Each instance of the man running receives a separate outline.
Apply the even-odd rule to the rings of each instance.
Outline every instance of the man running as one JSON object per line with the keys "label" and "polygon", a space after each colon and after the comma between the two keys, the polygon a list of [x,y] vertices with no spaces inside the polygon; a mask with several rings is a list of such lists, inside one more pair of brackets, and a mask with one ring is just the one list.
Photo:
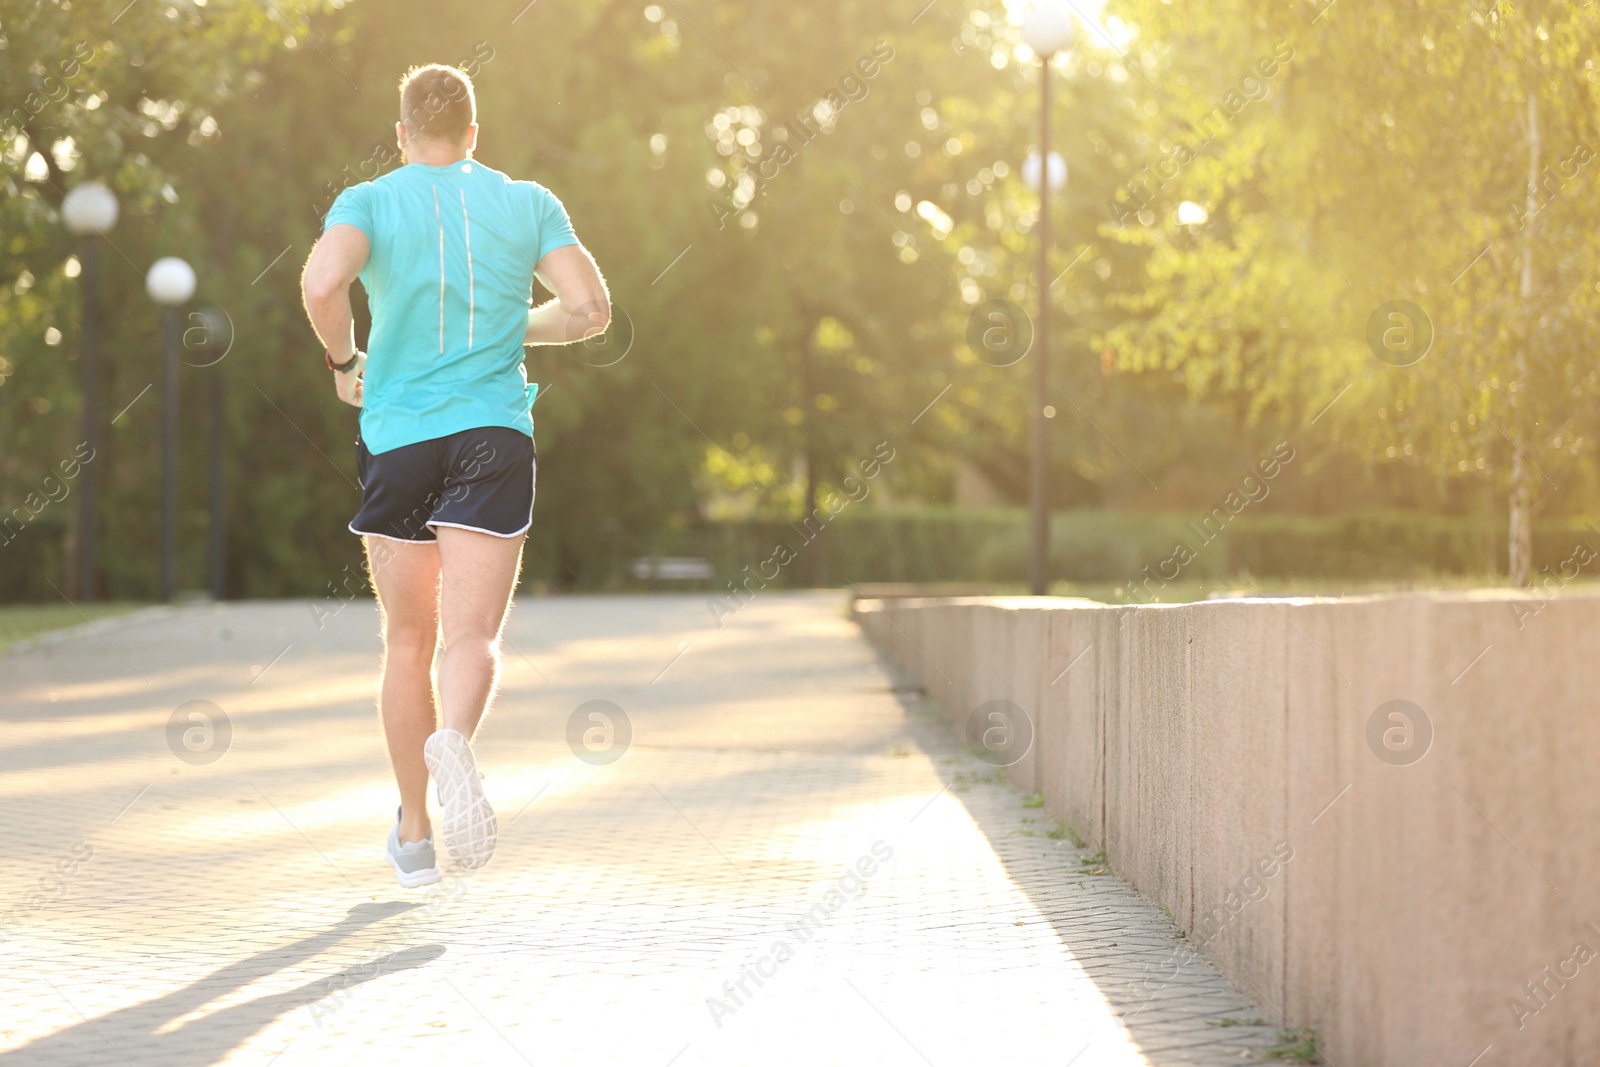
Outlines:
{"label": "man running", "polygon": [[[538,183],[513,179],[472,159],[478,133],[473,83],[460,69],[432,63],[409,71],[401,80],[397,138],[404,166],[341,192],[302,274],[305,305],[341,399],[361,409],[357,457],[362,504],[349,529],[363,538],[385,641],[379,707],[401,802],[386,854],[403,887],[439,881],[427,801],[429,774],[437,785],[444,849],[463,868],[478,868],[492,857],[498,831],[469,744],[496,690],[501,635],[531,519],[537,468],[530,411],[536,387],[526,381],[522,345],[571,343],[604,330],[611,316],[607,288],[591,256],[577,240],[561,201]],[[370,357],[356,348],[349,286],[360,277],[371,305]],[[531,308],[535,277],[556,297]],[[432,668],[442,629],[436,685]]]}

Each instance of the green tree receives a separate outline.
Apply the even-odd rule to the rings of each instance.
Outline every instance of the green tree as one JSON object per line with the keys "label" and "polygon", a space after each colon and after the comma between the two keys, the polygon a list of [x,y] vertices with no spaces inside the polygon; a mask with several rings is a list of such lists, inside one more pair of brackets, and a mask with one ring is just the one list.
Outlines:
{"label": "green tree", "polygon": [[[1262,80],[1257,58],[1283,48],[1293,51],[1268,99],[1241,109],[1150,202],[1148,222],[1113,235],[1147,250],[1143,280],[1120,298],[1134,316],[1107,334],[1127,367],[1176,369],[1198,396],[1239,395],[1251,417],[1317,422],[1322,441],[1375,463],[1411,468],[1444,483],[1473,484],[1492,477],[1509,501],[1510,572],[1523,585],[1531,580],[1531,517],[1542,485],[1548,502],[1572,501],[1588,484],[1597,377],[1581,356],[1594,347],[1593,216],[1580,192],[1600,141],[1591,123],[1593,70],[1582,61],[1597,29],[1594,12],[1571,4],[1499,5],[1489,10],[1224,3],[1181,15],[1160,3],[1131,0],[1116,7],[1139,27],[1144,62],[1161,73],[1157,124],[1170,144],[1192,143],[1227,90],[1249,97],[1244,77]],[[1185,199],[1208,209],[1205,224],[1184,224],[1174,210]]]}
{"label": "green tree", "polygon": [[[293,30],[259,5],[221,0],[204,8],[188,5],[137,8],[108,0],[79,0],[75,4],[21,0],[0,6],[0,83],[6,87],[0,114],[0,157],[5,195],[0,197],[0,227],[5,243],[0,269],[0,348],[5,381],[0,390],[0,484],[10,517],[18,505],[35,517],[32,528],[8,542],[7,587],[12,595],[52,595],[42,579],[61,581],[60,547],[69,510],[64,499],[36,512],[27,503],[79,442],[78,303],[73,279],[81,267],[59,217],[60,202],[71,184],[92,178],[111,184],[121,200],[121,219],[102,254],[107,317],[101,344],[106,356],[101,391],[112,414],[153,379],[154,316],[142,293],[142,273],[160,252],[181,250],[164,243],[185,207],[178,207],[185,163],[218,138],[214,109],[247,81],[254,66]],[[155,544],[147,506],[130,508],[118,496],[127,484],[148,484],[150,441],[142,411],[115,425],[95,461],[106,493],[102,537],[105,584],[118,585],[124,565]],[[149,564],[123,595],[147,595],[154,583]]]}

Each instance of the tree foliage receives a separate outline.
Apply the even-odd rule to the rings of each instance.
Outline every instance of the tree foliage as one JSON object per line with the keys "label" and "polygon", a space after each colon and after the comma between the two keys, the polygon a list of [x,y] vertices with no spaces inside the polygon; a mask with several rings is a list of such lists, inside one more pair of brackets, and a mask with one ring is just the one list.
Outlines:
{"label": "tree foliage", "polygon": [[[1155,198],[1146,226],[1128,225],[1115,236],[1147,251],[1143,274],[1118,301],[1134,314],[1107,333],[1126,365],[1180,367],[1195,395],[1239,395],[1250,415],[1308,422],[1322,455],[1345,449],[1374,464],[1406,468],[1466,496],[1474,486],[1494,486],[1512,498],[1512,564],[1519,574],[1517,542],[1536,488],[1552,508],[1573,508],[1590,499],[1597,372],[1587,355],[1596,348],[1595,230],[1589,188],[1600,140],[1594,121],[1595,46],[1600,19],[1591,7],[1568,3],[1499,4],[1493,7],[1225,2],[1208,6],[1200,19],[1153,0],[1130,0],[1117,8],[1140,26],[1141,62],[1158,74],[1156,137],[1178,140],[1230,78],[1259,76],[1255,58],[1273,49],[1293,52],[1276,82]],[[1185,198],[1208,210],[1205,225],[1181,224],[1174,209]]]}
{"label": "tree foliage", "polygon": [[[884,501],[950,502],[975,474],[1008,502],[1025,497],[1032,352],[1013,362],[970,343],[972,321],[998,300],[1033,313],[1044,289],[1052,306],[1053,491],[1057,506],[1205,508],[1277,439],[1305,441],[1309,460],[1273,503],[1315,510],[1402,503],[1462,512],[1491,486],[1508,491],[1514,454],[1535,463],[1547,510],[1575,510],[1592,496],[1592,227],[1585,207],[1592,155],[1592,14],[1574,4],[1455,9],[1227,0],[1204,6],[1116,0],[1055,65],[1054,144],[1071,171],[1056,208],[1047,279],[1037,269],[1038,194],[1021,182],[1020,163],[1036,145],[1040,68],[1016,29],[1025,4],[642,2],[440,5],[408,0],[286,4],[0,0],[0,63],[7,120],[0,222],[0,505],[20,503],[79,440],[77,251],[56,215],[65,188],[93,176],[117,189],[124,212],[103,253],[105,405],[112,423],[101,462],[103,594],[148,596],[155,587],[158,416],[159,317],[142,293],[142,273],[158,255],[184,255],[201,274],[196,306],[184,310],[182,522],[185,585],[203,584],[209,419],[226,428],[228,587],[232,595],[316,594],[355,565],[353,413],[335,401],[298,301],[298,270],[338,189],[398,165],[392,131],[397,77],[414,62],[457,61],[475,73],[485,163],[552,187],[609,277],[620,320],[607,344],[532,351],[542,483],[527,571],[556,585],[606,585],[628,557],[671,548],[686,528],[717,518],[795,519],[886,440],[898,455],[873,490]],[[1434,348],[1411,367],[1378,362],[1365,339],[1374,309],[1393,300],[1413,302],[1430,316]],[[9,591],[41,592],[31,574],[56,572],[70,505],[58,505],[5,547]],[[1527,223],[1528,101],[1535,101],[1548,181]]]}

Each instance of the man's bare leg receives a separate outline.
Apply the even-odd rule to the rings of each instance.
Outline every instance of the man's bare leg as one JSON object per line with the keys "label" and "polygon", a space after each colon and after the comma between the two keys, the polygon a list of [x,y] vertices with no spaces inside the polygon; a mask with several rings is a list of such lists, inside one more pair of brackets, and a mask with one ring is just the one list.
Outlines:
{"label": "man's bare leg", "polygon": [[420,841],[432,836],[427,806],[428,771],[422,754],[425,742],[438,724],[432,673],[439,628],[440,552],[433,542],[403,542],[367,536],[363,538],[380,609],[384,647],[380,712],[401,800],[400,842]]}
{"label": "man's bare leg", "polygon": [[499,673],[501,632],[519,573],[524,535],[507,538],[450,527],[437,527],[439,565],[443,575],[440,596],[444,651],[439,671],[439,687],[444,726],[471,740],[494,694]]}
{"label": "man's bare leg", "polygon": [[436,784],[441,804],[440,837],[450,857],[465,870],[479,868],[493,856],[497,840],[497,820],[483,789],[470,741],[494,695],[498,675],[500,635],[518,573],[523,536],[504,538],[454,527],[437,527],[441,576],[440,619],[443,637],[443,653],[438,675],[443,725],[424,742],[424,761]]}

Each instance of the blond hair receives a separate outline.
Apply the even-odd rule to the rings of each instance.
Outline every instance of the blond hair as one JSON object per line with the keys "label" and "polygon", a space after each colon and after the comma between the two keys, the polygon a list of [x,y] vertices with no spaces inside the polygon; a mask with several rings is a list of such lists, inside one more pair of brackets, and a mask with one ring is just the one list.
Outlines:
{"label": "blond hair", "polygon": [[400,80],[400,119],[411,136],[459,144],[464,139],[468,128],[476,122],[475,94],[470,75],[456,67],[436,63],[411,67]]}

